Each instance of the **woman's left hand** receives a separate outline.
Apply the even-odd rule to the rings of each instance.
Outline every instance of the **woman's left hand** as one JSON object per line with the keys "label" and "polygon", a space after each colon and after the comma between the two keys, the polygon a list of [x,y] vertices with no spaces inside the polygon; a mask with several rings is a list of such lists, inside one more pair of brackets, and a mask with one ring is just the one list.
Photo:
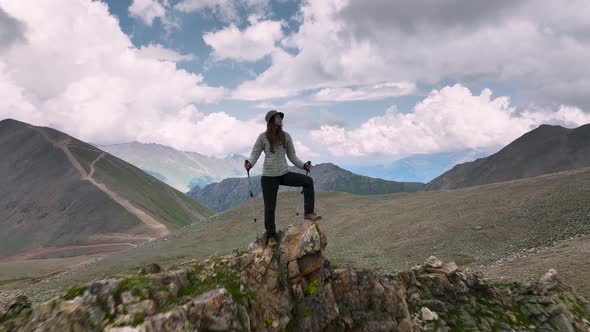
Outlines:
{"label": "woman's left hand", "polygon": [[308,162],[304,164],[304,169],[308,171],[310,171],[312,167],[312,165],[310,161],[308,161]]}

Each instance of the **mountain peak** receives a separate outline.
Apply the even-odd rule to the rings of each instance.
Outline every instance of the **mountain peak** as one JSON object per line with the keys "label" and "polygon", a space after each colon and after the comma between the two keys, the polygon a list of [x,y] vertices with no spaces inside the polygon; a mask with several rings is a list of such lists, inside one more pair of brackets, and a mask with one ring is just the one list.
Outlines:
{"label": "mountain peak", "polygon": [[230,154],[226,156],[222,159],[229,160],[243,160],[247,159],[247,157],[241,154]]}
{"label": "mountain peak", "polygon": [[564,127],[560,125],[545,124],[541,124],[536,128],[530,131],[529,133],[540,132],[544,133],[549,132],[554,132],[567,131],[571,130],[571,129]]}
{"label": "mountain peak", "polygon": [[0,119],[0,124],[6,123],[17,122],[21,122],[12,118],[6,118],[1,120]]}
{"label": "mountain peak", "polygon": [[540,125],[536,128],[538,129],[543,128],[565,128],[560,125],[558,125],[546,124],[545,123]]}
{"label": "mountain peak", "polygon": [[586,125],[573,129],[566,128],[559,125],[543,124],[524,134],[493,155],[470,162],[457,165],[452,169],[431,181],[427,186],[427,190],[454,189],[525,178],[564,171],[582,168],[590,166],[590,125]]}
{"label": "mountain peak", "polygon": [[325,163],[316,164],[315,167],[317,167],[321,166],[328,169],[343,169],[334,163],[327,162]]}
{"label": "mountain peak", "polygon": [[22,127],[30,125],[30,124],[11,118],[5,118],[7,119],[0,120],[0,127],[3,128],[13,128]]}

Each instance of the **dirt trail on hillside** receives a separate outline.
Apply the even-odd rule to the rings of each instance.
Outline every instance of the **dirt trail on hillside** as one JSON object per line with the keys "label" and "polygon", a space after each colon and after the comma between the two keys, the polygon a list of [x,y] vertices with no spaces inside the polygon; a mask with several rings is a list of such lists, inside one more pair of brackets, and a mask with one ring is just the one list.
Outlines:
{"label": "dirt trail on hillside", "polygon": [[89,178],[87,179],[92,179],[92,177],[95,171],[95,163],[107,154],[105,152],[101,152],[101,153],[95,160],[91,162],[90,167],[90,171],[87,176]]}
{"label": "dirt trail on hillside", "polygon": [[134,215],[149,228],[153,229],[156,237],[166,236],[170,233],[166,226],[161,223],[146,212],[138,208],[115,192],[111,190],[104,184],[98,182],[94,179],[92,177],[94,173],[94,166],[96,162],[106,155],[103,151],[90,165],[90,172],[88,173],[74,156],[69,149],[68,146],[71,140],[69,137],[61,141],[57,142],[51,139],[42,129],[33,127],[35,129],[49,142],[63,151],[73,166],[77,169],[80,174],[80,179],[89,181],[91,183],[106,194],[113,200]]}
{"label": "dirt trail on hillside", "polygon": [[152,237],[140,234],[138,235],[134,234],[122,233],[96,233],[98,234],[93,234],[88,237],[88,240],[94,243],[128,243],[141,244],[150,241],[155,239]]}

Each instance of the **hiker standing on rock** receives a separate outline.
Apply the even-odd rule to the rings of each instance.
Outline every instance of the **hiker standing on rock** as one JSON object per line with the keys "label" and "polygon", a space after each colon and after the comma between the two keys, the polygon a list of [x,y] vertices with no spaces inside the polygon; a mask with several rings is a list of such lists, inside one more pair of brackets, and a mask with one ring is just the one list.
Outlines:
{"label": "hiker standing on rock", "polygon": [[262,151],[264,151],[265,155],[261,179],[261,183],[264,205],[264,217],[266,233],[266,239],[273,238],[276,240],[275,213],[277,194],[280,185],[292,186],[297,187],[302,186],[304,198],[304,220],[318,220],[322,218],[314,212],[314,192],[313,179],[309,176],[294,172],[289,172],[285,154],[294,165],[302,169],[309,171],[312,166],[310,161],[304,163],[297,157],[292,139],[288,133],[282,130],[282,121],[284,114],[275,110],[271,110],[266,114],[265,118],[267,125],[267,130],[259,135],[254,145],[249,159],[245,161],[244,165],[245,169],[249,171],[256,163]]}

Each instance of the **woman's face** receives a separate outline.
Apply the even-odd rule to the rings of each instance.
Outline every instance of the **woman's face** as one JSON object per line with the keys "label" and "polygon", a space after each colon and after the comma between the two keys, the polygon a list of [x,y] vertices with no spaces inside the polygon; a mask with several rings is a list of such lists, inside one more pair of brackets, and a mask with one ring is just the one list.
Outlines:
{"label": "woman's face", "polygon": [[279,115],[277,114],[273,116],[273,119],[275,126],[282,126],[282,117]]}

